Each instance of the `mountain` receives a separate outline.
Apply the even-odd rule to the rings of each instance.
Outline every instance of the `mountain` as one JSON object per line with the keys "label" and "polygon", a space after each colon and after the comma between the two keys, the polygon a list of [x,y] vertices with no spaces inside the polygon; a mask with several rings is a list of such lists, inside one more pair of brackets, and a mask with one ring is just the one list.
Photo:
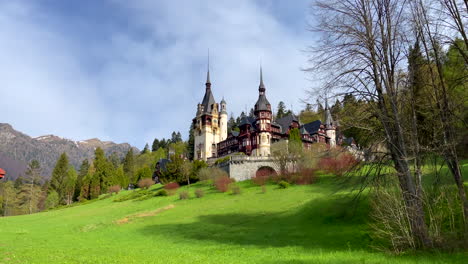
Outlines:
{"label": "mountain", "polygon": [[35,159],[40,162],[42,169],[42,173],[45,177],[49,177],[60,154],[64,152],[68,155],[71,164],[78,168],[81,163],[84,159],[92,159],[94,155],[94,151],[97,147],[101,147],[108,156],[114,152],[122,159],[127,151],[132,147],[136,153],[140,150],[126,143],[120,144],[108,141],[102,141],[96,138],[80,141],[74,141],[53,135],[47,135],[34,138],[15,130],[11,125],[4,123],[0,123],[0,167],[6,170],[9,179],[16,179],[18,176],[23,175],[29,162]]}

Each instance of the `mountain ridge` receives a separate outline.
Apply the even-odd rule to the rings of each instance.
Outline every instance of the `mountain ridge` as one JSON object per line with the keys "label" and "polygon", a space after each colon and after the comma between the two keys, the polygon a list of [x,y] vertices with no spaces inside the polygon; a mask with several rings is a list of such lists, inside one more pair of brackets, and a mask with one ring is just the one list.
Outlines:
{"label": "mountain ridge", "polygon": [[123,158],[127,151],[132,147],[137,153],[139,150],[127,143],[115,143],[111,141],[102,141],[97,138],[76,141],[50,134],[37,137],[32,137],[14,129],[13,126],[7,123],[0,123],[0,167],[4,168],[7,172],[7,177],[13,180],[24,174],[28,163],[34,159],[38,160],[41,165],[43,177],[48,178],[53,170],[56,161],[61,153],[65,152],[67,155],[71,164],[78,169],[81,162],[85,159],[92,159],[94,155],[94,151],[97,147],[101,147],[108,156],[115,152],[119,158]]}

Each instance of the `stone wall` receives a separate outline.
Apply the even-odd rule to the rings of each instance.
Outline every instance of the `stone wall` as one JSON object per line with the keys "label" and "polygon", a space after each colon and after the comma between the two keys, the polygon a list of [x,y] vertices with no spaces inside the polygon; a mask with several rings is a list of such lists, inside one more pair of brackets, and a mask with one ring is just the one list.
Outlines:
{"label": "stone wall", "polygon": [[250,179],[255,176],[257,171],[262,167],[270,167],[274,169],[278,174],[279,170],[278,167],[275,163],[271,157],[265,157],[243,156],[231,156],[230,160],[217,165],[221,169],[222,169],[228,173],[229,177],[234,179],[237,181],[241,181]]}

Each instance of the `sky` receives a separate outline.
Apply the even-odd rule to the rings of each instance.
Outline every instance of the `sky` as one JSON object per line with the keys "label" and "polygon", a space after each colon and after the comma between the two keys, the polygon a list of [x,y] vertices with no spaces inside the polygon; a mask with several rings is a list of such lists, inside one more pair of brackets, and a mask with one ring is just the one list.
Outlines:
{"label": "sky", "polygon": [[227,103],[228,112],[237,115],[252,108],[258,98],[259,68],[262,64],[267,97],[275,110],[280,100],[297,112],[305,106],[300,100],[307,97],[306,92],[311,86],[311,76],[301,70],[308,66],[306,50],[314,38],[307,25],[310,20],[310,0],[278,1],[271,0],[255,1],[152,0],[79,0],[0,0],[0,123],[10,123],[15,129],[34,137],[51,134],[74,140],[97,138],[121,143],[127,142],[141,149],[145,143],[151,144],[154,138],[169,138],[172,131],[180,131],[185,140],[198,103],[202,100],[205,90],[208,50],[210,55],[210,75],[213,93],[218,103],[224,97]]}

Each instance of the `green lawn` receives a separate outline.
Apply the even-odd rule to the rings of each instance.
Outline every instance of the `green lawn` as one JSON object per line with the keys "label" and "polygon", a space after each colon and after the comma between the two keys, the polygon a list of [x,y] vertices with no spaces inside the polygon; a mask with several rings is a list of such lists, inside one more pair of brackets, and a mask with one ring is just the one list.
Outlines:
{"label": "green lawn", "polygon": [[[468,263],[468,253],[392,256],[373,250],[369,245],[371,241],[366,224],[367,212],[365,204],[354,208],[343,192],[336,192],[332,178],[323,178],[317,184],[306,186],[293,186],[287,189],[278,189],[276,185],[267,185],[267,193],[262,193],[261,188],[246,182],[241,183],[243,194],[237,195],[217,192],[202,184],[195,185],[205,190],[204,198],[195,198],[193,194],[195,186],[190,187],[191,199],[179,200],[177,195],[166,197],[157,197],[141,201],[113,202],[114,197],[78,206],[31,215],[0,218],[0,263],[190,263]],[[129,192],[121,192],[119,197]]]}

